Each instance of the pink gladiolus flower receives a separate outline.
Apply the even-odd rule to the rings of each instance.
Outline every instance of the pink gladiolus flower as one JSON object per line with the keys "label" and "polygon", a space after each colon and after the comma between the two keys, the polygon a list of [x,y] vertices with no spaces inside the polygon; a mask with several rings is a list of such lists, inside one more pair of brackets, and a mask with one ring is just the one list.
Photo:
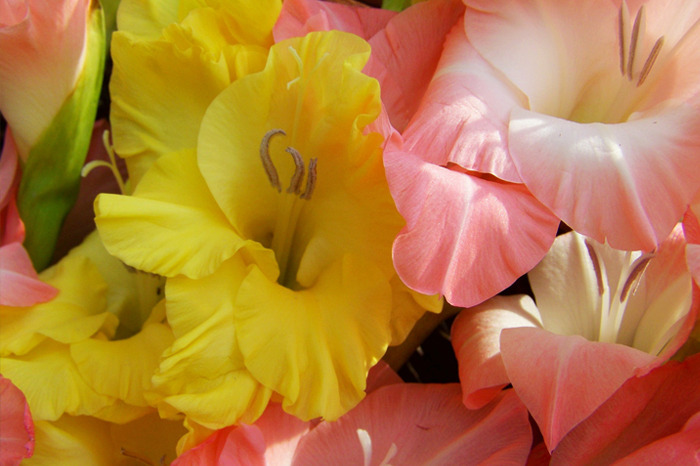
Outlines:
{"label": "pink gladiolus flower", "polygon": [[552,454],[552,465],[612,464],[627,465],[652,464],[697,464],[700,458],[700,392],[697,387],[700,376],[700,355],[695,355],[681,363],[671,362],[642,377],[630,379],[589,417],[567,435]]}
{"label": "pink gladiolus flower", "polygon": [[700,4],[675,0],[625,1],[522,0],[466,0],[464,27],[455,29],[448,40],[443,58],[421,108],[403,136],[412,141],[410,150],[430,156],[433,163],[444,165],[446,147],[447,159],[466,170],[492,174],[502,180],[525,184],[531,193],[574,230],[623,250],[651,250],[669,234],[700,186],[700,83],[694,70],[700,57]]}
{"label": "pink gladiolus flower", "polygon": [[24,227],[18,213],[16,203],[16,195],[19,183],[19,173],[18,158],[12,134],[8,129],[5,135],[2,155],[0,159],[0,305],[7,306],[29,306],[52,299],[59,292],[55,288],[42,282],[39,278],[26,251],[21,245],[24,238]]}
{"label": "pink gladiolus flower", "polygon": [[18,465],[25,458],[31,457],[34,450],[34,426],[28,404],[22,392],[8,379],[0,376],[0,462],[3,466]]}
{"label": "pink gladiolus flower", "polygon": [[510,382],[539,425],[548,449],[554,449],[563,436],[604,402],[629,378],[643,374],[666,361],[685,342],[694,324],[700,303],[685,261],[685,242],[680,224],[653,255],[618,251],[585,238],[573,232],[558,237],[549,253],[529,275],[537,306],[529,296],[496,297],[479,306],[462,312],[453,326],[453,346],[458,357],[465,404],[471,408],[479,408]]}
{"label": "pink gladiolus flower", "polygon": [[531,434],[526,410],[513,393],[505,393],[481,410],[469,411],[461,403],[461,394],[458,384],[436,385],[399,383],[382,387],[371,393],[358,406],[335,422],[322,422],[314,427],[310,422],[303,422],[283,412],[278,405],[271,405],[254,425],[227,428],[216,432],[203,443],[180,456],[175,464],[179,466],[201,464],[237,464],[246,461],[250,464],[373,464],[478,464],[487,460],[497,464],[523,464],[528,455],[531,442]]}

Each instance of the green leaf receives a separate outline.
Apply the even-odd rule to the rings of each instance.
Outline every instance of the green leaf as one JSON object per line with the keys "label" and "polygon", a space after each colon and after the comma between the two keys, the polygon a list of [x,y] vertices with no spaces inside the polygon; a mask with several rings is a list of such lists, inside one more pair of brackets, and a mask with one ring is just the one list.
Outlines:
{"label": "green leaf", "polygon": [[61,108],[50,125],[31,149],[24,167],[18,195],[18,208],[26,229],[25,246],[38,272],[49,265],[60,229],[65,218],[77,198],[81,178],[80,173],[88,151],[103,79],[105,52],[105,31],[103,11],[96,7],[91,13],[88,21],[86,53],[84,68],[75,88]]}

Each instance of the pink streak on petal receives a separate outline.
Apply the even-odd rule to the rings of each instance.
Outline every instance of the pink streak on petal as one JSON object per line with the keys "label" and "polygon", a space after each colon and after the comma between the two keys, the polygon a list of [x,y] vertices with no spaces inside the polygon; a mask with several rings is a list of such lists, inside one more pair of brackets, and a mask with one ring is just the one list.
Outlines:
{"label": "pink streak on petal", "polygon": [[[594,413],[568,434],[553,453],[552,464],[608,464],[632,454],[637,450],[640,457],[645,450],[652,454],[663,452],[666,446],[691,440],[695,445],[695,456],[686,456],[691,462],[658,461],[645,464],[693,464],[697,459],[697,443],[700,438],[699,432],[700,392],[697,387],[700,376],[700,354],[688,358],[682,363],[670,362],[642,377],[630,379]],[[624,459],[631,465],[633,457]],[[654,460],[655,456],[649,456],[649,460]]]}
{"label": "pink streak on petal", "polygon": [[447,34],[464,11],[463,3],[452,0],[429,0],[415,5],[394,16],[383,29],[377,32],[369,41],[372,48],[372,54],[368,63],[363,72],[379,80],[382,91],[382,102],[386,106],[393,125],[398,131],[403,131],[415,112],[430,82],[443,50],[443,46]]}
{"label": "pink streak on petal", "polygon": [[25,458],[31,457],[34,450],[34,426],[30,410],[23,393],[8,379],[0,376],[0,465],[18,465]]}
{"label": "pink streak on petal", "polygon": [[503,329],[521,327],[541,327],[536,306],[529,296],[520,295],[516,296],[497,296],[473,308],[463,310],[454,321],[452,328],[452,344],[458,361],[460,382],[462,387],[464,405],[471,409],[478,409],[494,399],[501,390],[510,382],[501,358],[500,349],[500,334]]}
{"label": "pink streak on petal", "polygon": [[372,465],[378,464],[386,457],[393,443],[397,453],[386,461],[391,464],[476,464],[486,461],[496,464],[523,464],[530,450],[531,434],[526,411],[513,392],[507,393],[480,410],[468,410],[461,403],[461,394],[458,384],[435,385],[431,384],[401,384],[383,387],[372,393],[354,409],[337,421],[322,423],[308,434],[301,442],[293,464],[363,464],[363,450],[357,436],[357,429],[365,429],[371,440]]}
{"label": "pink streak on petal", "polygon": [[522,182],[508,153],[507,142],[508,123],[511,109],[515,106],[527,106],[527,98],[479,56],[467,40],[461,20],[448,35],[443,54],[437,67],[436,73],[414,118],[404,132],[406,142],[405,149],[415,153],[425,160],[438,165],[445,165],[450,161],[465,169],[491,174],[503,180],[517,183]]}
{"label": "pink streak on petal", "polygon": [[391,192],[399,210],[407,223],[394,242],[393,251],[394,264],[401,279],[411,288],[426,294],[442,293],[452,305],[467,307],[477,304],[501,291],[534,266],[546,253],[554,239],[559,221],[545,208],[536,201],[522,185],[500,183],[427,163],[412,154],[387,149],[385,153],[385,166]]}
{"label": "pink streak on petal", "polygon": [[515,390],[528,409],[539,426],[550,453],[571,429],[591,414],[629,378],[644,372],[654,365],[660,364],[661,360],[644,352],[622,345],[588,341],[577,335],[561,336],[536,328],[504,329],[501,334],[501,353],[507,374]]}
{"label": "pink streak on petal", "polygon": [[273,31],[276,43],[292,37],[301,37],[312,31],[326,31],[336,29],[355,34],[367,40],[380,30],[385,27],[387,23],[397,13],[392,11],[350,6],[327,2],[321,2],[309,0],[285,0],[280,15]]}
{"label": "pink streak on petal", "polygon": [[613,248],[631,250],[652,250],[669,234],[693,197],[700,183],[700,132],[693,129],[700,127],[700,113],[686,105],[649,118],[613,125],[597,123],[581,124],[520,109],[513,109],[509,131],[510,154],[523,180],[535,197],[548,207],[573,229],[602,243],[607,241]]}

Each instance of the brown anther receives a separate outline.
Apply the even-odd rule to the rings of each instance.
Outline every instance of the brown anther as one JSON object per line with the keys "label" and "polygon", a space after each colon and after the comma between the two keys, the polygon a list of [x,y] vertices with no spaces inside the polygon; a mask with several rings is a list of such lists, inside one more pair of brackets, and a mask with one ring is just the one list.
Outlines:
{"label": "brown anther", "polygon": [[295,165],[295,172],[290,182],[290,184],[286,192],[289,193],[299,194],[301,191],[301,187],[302,181],[304,174],[304,162],[302,156],[295,149],[291,147],[287,147],[285,150],[293,157]]}
{"label": "brown anther", "polygon": [[129,451],[122,447],[120,449],[121,456],[122,455],[126,457],[131,458],[137,461],[150,466],[154,466],[154,465],[149,459],[144,456],[134,452]]}
{"label": "brown anther", "polygon": [[277,172],[271,160],[269,153],[269,142],[272,137],[277,134],[287,135],[282,129],[272,129],[265,134],[261,142],[260,149],[260,157],[267,176],[272,186],[281,192],[281,186]]}
{"label": "brown anther", "polygon": [[633,266],[632,270],[624,284],[620,296],[620,302],[624,301],[631,291],[635,291],[646,268],[653,255],[649,254],[650,255],[644,255],[638,258]]}
{"label": "brown anther", "polygon": [[627,75],[629,80],[632,80],[633,76],[634,63],[639,40],[640,40],[640,31],[645,31],[645,5],[642,5],[637,13],[632,31],[632,37],[631,37],[629,54],[627,68]]}
{"label": "brown anther", "polygon": [[619,25],[618,23],[619,31],[619,44],[620,66],[621,73],[624,77],[626,74],[626,68],[627,54],[629,46],[627,42],[629,35],[629,11],[625,0],[623,0],[619,12]]}
{"label": "brown anther", "polygon": [[651,70],[656,60],[665,41],[665,37],[661,36],[656,42],[653,47],[647,59],[644,64],[637,82],[637,86],[641,86],[643,84]]}
{"label": "brown anther", "polygon": [[601,267],[599,262],[598,257],[592,245],[586,240],[584,243],[592,263],[596,277],[599,294],[601,297],[604,292],[604,285]]}
{"label": "brown anther", "polygon": [[317,158],[313,158],[309,160],[308,173],[306,183],[305,191],[301,194],[300,198],[303,199],[309,200],[313,193],[315,187],[317,175]]}

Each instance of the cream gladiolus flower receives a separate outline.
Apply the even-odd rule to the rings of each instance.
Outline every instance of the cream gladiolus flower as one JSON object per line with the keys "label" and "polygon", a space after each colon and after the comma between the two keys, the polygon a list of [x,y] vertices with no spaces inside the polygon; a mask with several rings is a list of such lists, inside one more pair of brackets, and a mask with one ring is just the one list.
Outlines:
{"label": "cream gladiolus flower", "polygon": [[366,374],[391,344],[399,343],[426,308],[439,311],[441,301],[412,294],[396,277],[391,260],[391,244],[402,223],[390,197],[381,160],[382,136],[365,130],[381,111],[378,83],[360,72],[369,55],[369,45],[354,35],[333,31],[280,42],[272,47],[264,70],[236,80],[213,100],[202,120],[196,149],[162,154],[137,186],[133,196],[101,195],[96,202],[96,223],[108,250],[133,267],[168,277],[166,288],[167,317],[177,339],[166,351],[154,384],[153,400],[167,416],[183,411],[191,421],[215,429],[240,421],[251,422],[259,416],[272,396],[282,400],[285,410],[301,418],[338,418],[363,398]]}

